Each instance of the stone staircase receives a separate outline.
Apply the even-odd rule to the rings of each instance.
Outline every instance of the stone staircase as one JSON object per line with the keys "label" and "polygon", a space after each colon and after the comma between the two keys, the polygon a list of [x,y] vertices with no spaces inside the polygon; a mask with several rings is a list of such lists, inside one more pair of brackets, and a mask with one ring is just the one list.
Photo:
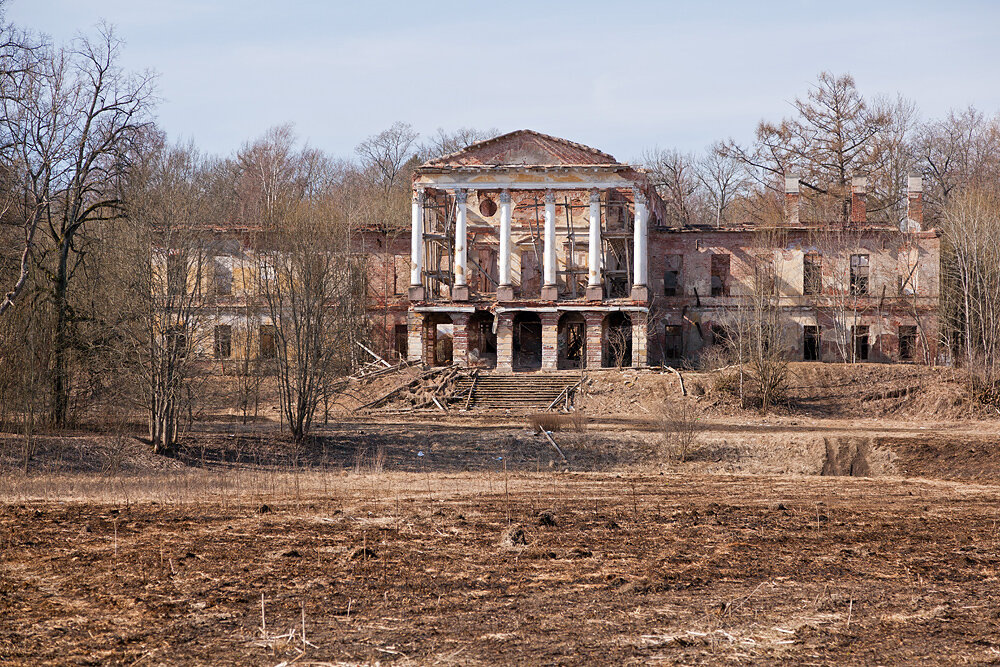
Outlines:
{"label": "stone staircase", "polygon": [[455,396],[468,396],[469,387],[473,386],[469,408],[526,410],[545,409],[565,391],[571,389],[581,381],[580,372],[542,372],[506,374],[481,372],[476,376],[461,377],[456,381]]}

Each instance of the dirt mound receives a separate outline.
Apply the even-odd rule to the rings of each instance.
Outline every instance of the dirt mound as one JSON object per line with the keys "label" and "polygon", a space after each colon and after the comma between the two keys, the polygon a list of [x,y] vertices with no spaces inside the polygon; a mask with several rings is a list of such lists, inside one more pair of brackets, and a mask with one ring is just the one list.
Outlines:
{"label": "dirt mound", "polygon": [[518,548],[528,545],[527,535],[523,527],[518,524],[514,524],[504,531],[499,543],[502,548]]}
{"label": "dirt mound", "polygon": [[958,420],[988,416],[989,410],[971,400],[963,373],[956,369],[914,365],[797,363],[791,365],[788,398],[792,410],[819,416],[848,417],[863,415],[870,418],[881,417]]}
{"label": "dirt mound", "polygon": [[122,435],[51,435],[33,436],[30,450],[26,450],[23,436],[8,434],[0,434],[0,471],[19,470],[31,473],[90,473],[123,474],[184,468],[184,464],[174,459],[153,454],[151,446],[134,437]]}
{"label": "dirt mound", "polygon": [[824,438],[825,452],[825,459],[820,475],[825,476],[842,476],[865,477],[871,476],[871,466],[869,462],[869,457],[871,453],[871,445],[867,440],[858,438],[849,438],[839,441],[835,438]]}
{"label": "dirt mound", "polygon": [[[964,420],[1000,417],[996,410],[979,404],[971,399],[963,372],[957,369],[911,365],[871,364],[847,364],[796,362],[789,365],[788,389],[774,408],[775,413],[825,418],[886,417],[908,419]],[[657,418],[665,401],[676,401],[682,397],[681,382],[676,372],[652,369],[640,371],[625,369],[592,372],[584,386],[579,406],[591,416],[641,416]],[[696,411],[705,416],[735,416],[756,414],[752,406],[746,409],[740,407],[738,370],[731,367],[711,372],[680,371],[686,397],[692,401]]]}

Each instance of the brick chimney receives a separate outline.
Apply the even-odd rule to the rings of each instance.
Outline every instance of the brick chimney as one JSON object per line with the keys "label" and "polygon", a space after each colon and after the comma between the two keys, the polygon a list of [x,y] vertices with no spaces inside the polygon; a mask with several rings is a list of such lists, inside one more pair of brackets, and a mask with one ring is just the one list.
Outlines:
{"label": "brick chimney", "polygon": [[923,227],[922,176],[914,174],[907,177],[907,218],[905,223],[906,229],[902,231],[919,232]]}
{"label": "brick chimney", "polygon": [[867,176],[854,176],[851,181],[851,195],[850,218],[850,223],[865,223],[867,214],[866,203]]}
{"label": "brick chimney", "polygon": [[799,224],[800,220],[799,210],[800,206],[799,176],[785,176],[785,197],[784,204],[786,221],[790,224]]}

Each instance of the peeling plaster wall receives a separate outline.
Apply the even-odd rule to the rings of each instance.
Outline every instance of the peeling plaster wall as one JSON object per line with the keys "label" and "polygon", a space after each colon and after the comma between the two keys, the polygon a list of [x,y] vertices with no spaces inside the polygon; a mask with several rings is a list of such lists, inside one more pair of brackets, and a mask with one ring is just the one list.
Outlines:
{"label": "peeling plaster wall", "polygon": [[[733,312],[741,295],[751,294],[755,284],[755,258],[763,257],[773,261],[776,296],[787,324],[781,345],[791,359],[803,359],[804,326],[821,326],[823,361],[840,361],[849,326],[869,326],[869,361],[895,361],[899,359],[899,326],[918,326],[920,361],[925,353],[932,360],[936,358],[937,308],[940,292],[940,241],[935,232],[904,235],[894,230],[865,229],[863,233],[846,235],[829,229],[809,230],[792,228],[784,230],[781,246],[762,246],[759,235],[747,230],[654,230],[650,232],[650,282],[652,305],[649,357],[651,364],[661,360],[666,347],[664,325],[681,325],[684,355],[693,357],[712,342],[711,327],[725,322],[727,312]],[[855,253],[869,256],[869,295],[854,297],[849,294],[850,258]],[[729,296],[711,296],[711,255],[730,254]],[[803,256],[814,252],[822,257],[822,294],[804,295]],[[671,255],[682,256],[677,296],[664,295],[664,275]],[[911,279],[901,292],[900,279],[912,275]]]}

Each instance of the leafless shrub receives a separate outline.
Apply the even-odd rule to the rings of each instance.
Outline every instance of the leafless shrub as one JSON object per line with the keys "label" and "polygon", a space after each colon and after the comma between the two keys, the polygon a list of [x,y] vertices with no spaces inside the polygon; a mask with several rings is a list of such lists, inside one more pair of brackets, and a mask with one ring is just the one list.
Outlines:
{"label": "leafless shrub", "polygon": [[659,422],[660,431],[665,458],[675,460],[681,463],[685,462],[698,441],[700,430],[699,417],[697,412],[689,401],[682,400],[664,400],[662,404],[662,416]]}

